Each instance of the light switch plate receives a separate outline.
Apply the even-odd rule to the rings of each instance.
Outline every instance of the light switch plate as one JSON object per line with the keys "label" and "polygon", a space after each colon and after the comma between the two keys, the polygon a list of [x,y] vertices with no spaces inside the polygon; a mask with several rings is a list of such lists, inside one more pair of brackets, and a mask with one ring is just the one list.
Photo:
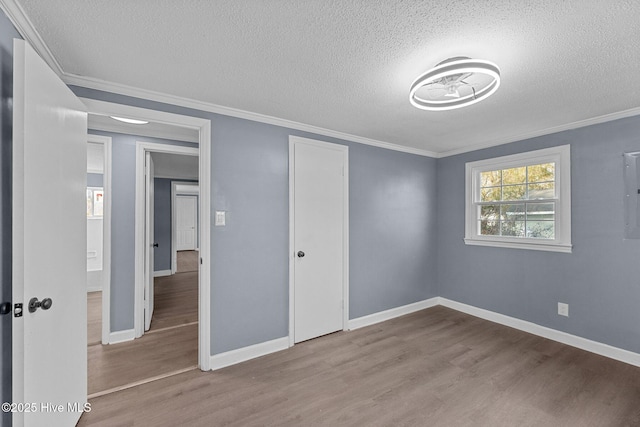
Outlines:
{"label": "light switch plate", "polygon": [[564,316],[568,317],[569,315],[569,308],[568,304],[558,302],[558,314]]}
{"label": "light switch plate", "polygon": [[215,211],[215,226],[225,226],[226,224],[226,212],[224,211]]}

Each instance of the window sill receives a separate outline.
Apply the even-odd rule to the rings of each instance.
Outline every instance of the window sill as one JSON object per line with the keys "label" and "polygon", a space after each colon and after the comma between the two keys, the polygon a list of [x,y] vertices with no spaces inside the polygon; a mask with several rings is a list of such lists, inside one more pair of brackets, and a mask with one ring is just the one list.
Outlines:
{"label": "window sill", "polygon": [[566,253],[572,253],[572,245],[569,244],[533,242],[529,241],[523,242],[498,240],[482,239],[465,238],[464,241],[466,245],[484,246],[505,248],[533,250]]}

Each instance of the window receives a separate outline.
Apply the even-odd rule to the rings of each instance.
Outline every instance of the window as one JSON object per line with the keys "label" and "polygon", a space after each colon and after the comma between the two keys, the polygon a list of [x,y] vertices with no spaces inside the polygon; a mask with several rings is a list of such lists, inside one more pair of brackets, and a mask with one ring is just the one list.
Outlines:
{"label": "window", "polygon": [[466,219],[465,244],[564,252],[571,252],[571,223],[570,162],[570,145],[557,147],[491,159],[466,163]]}
{"label": "window", "polygon": [[104,191],[102,187],[87,187],[87,218],[100,217],[100,219],[103,215],[103,199]]}

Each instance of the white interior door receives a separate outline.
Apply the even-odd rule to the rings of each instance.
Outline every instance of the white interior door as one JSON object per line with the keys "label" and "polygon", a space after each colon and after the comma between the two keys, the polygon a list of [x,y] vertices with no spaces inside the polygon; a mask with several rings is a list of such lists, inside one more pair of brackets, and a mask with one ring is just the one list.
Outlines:
{"label": "white interior door", "polygon": [[145,275],[144,279],[145,283],[145,331],[149,330],[153,314],[154,306],[154,253],[155,249],[154,226],[154,172],[153,159],[150,152],[145,152],[145,271]]}
{"label": "white interior door", "polygon": [[[31,405],[29,411],[18,411],[13,414],[13,426],[71,426],[77,422],[87,398],[86,229],[86,156],[87,116],[85,107],[30,46],[21,40],[14,40],[13,143],[13,236],[12,253],[14,318],[12,343],[13,367],[12,384],[13,402]],[[29,304],[35,297],[42,305],[29,310]],[[22,317],[15,316],[17,304],[22,304]]]}
{"label": "white interior door", "polygon": [[177,250],[195,250],[197,247],[197,196],[176,196],[176,211],[177,233]]}
{"label": "white interior door", "polygon": [[347,147],[328,143],[295,141],[291,143],[293,175],[293,214],[294,278],[294,342],[299,342],[343,329],[343,295],[345,283],[345,269],[346,213],[347,193],[345,172],[347,161]]}

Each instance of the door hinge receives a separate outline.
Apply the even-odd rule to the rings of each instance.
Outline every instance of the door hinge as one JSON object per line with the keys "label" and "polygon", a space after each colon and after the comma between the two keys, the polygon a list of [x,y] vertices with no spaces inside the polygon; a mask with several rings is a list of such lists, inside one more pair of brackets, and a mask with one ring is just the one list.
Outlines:
{"label": "door hinge", "polygon": [[14,317],[22,317],[23,315],[23,304],[21,303],[16,303],[14,306]]}

